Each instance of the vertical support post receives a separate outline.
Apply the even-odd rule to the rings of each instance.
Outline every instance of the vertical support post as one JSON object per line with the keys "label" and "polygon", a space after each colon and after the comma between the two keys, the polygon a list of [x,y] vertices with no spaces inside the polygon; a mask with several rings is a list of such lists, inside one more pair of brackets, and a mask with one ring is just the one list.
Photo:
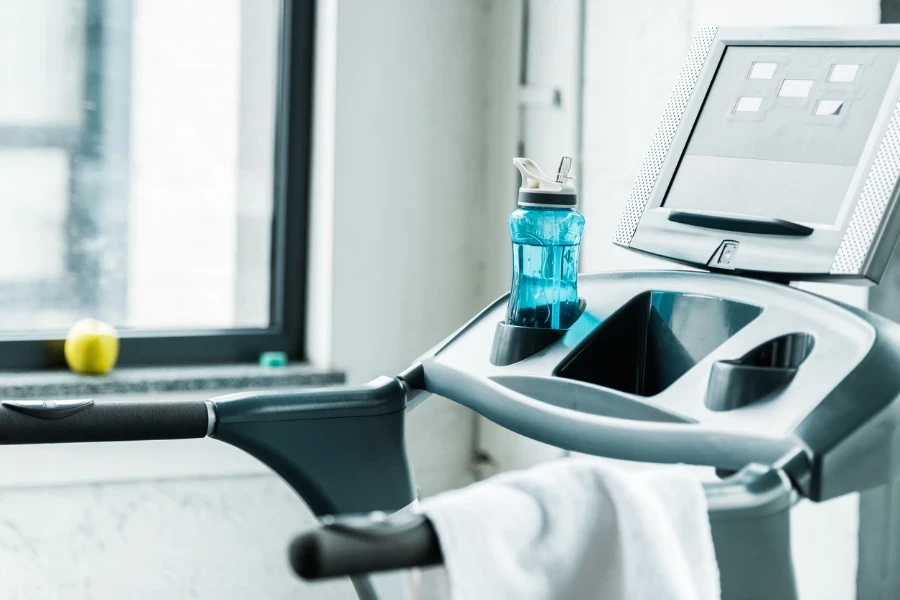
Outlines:
{"label": "vertical support post", "polygon": [[716,522],[711,520],[712,533],[721,576],[722,596],[724,600],[746,598],[768,598],[784,600],[797,600],[797,588],[791,554],[790,531],[790,507],[781,512],[759,518],[750,518]]}
{"label": "vertical support post", "polygon": [[900,596],[900,569],[896,569],[900,561],[900,521],[897,517],[900,512],[900,481],[893,484],[877,487],[860,493],[859,510],[859,557],[857,579],[857,600],[889,600]]}
{"label": "vertical support post", "polygon": [[798,592],[791,552],[791,511],[794,495],[792,484],[784,471],[756,465],[750,465],[740,472],[720,482],[705,484],[711,529],[721,579],[721,595],[724,600],[735,600],[745,598],[769,598],[783,600],[797,600]]}

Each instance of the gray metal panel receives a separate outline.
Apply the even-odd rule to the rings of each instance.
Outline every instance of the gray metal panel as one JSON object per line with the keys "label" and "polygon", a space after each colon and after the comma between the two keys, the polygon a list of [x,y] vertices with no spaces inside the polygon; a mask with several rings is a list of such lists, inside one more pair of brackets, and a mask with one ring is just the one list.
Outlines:
{"label": "gray metal panel", "polygon": [[699,29],[691,46],[681,72],[633,188],[615,234],[615,244],[629,245],[640,220],[683,116],[686,107],[693,93],[702,68],[706,61],[718,27],[707,27]]}

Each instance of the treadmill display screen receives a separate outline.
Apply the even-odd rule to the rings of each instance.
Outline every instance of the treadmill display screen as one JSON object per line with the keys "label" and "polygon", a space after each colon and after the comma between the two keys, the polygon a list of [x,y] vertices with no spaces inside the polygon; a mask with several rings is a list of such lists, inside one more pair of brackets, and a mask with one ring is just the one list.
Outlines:
{"label": "treadmill display screen", "polygon": [[731,46],[727,47],[663,203],[666,208],[707,211],[781,219],[808,224],[835,225],[841,215],[853,177],[900,56],[900,47],[779,47]]}

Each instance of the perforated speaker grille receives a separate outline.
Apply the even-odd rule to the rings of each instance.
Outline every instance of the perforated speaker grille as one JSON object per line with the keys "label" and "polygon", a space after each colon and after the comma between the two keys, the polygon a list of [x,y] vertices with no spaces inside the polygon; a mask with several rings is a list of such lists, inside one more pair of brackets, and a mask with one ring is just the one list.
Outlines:
{"label": "perforated speaker grille", "polygon": [[699,29],[694,39],[674,89],[652,141],[650,148],[633,187],[623,214],[618,225],[614,239],[615,243],[622,245],[629,245],[637,227],[685,110],[707,57],[718,28],[713,26]]}
{"label": "perforated speaker grille", "polygon": [[874,161],[865,180],[862,191],[851,216],[849,223],[830,270],[830,274],[853,275],[862,275],[867,258],[900,174],[900,102],[895,107],[884,136],[879,147]]}

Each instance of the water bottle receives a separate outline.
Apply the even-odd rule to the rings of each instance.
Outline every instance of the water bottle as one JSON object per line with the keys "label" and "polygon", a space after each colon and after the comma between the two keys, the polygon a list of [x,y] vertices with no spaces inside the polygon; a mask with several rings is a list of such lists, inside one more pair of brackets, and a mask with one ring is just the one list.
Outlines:
{"label": "water bottle", "polygon": [[563,157],[555,179],[544,174],[535,162],[525,158],[515,158],[513,162],[520,172],[523,181],[518,196],[519,208],[510,214],[509,223],[512,242],[512,283],[506,322],[511,325],[540,328],[567,329],[579,318],[577,282],[579,248],[584,226],[584,217],[575,208],[577,195],[568,175],[573,160],[569,157]]}

